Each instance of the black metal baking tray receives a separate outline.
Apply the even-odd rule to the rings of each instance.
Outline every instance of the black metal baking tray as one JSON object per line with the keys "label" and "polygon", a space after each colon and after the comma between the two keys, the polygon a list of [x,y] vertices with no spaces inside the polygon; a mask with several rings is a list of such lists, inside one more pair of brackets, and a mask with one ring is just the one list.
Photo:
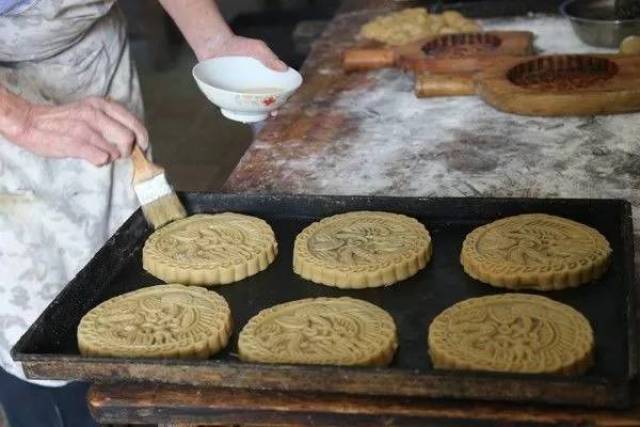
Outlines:
{"label": "black metal baking tray", "polygon": [[[636,372],[636,340],[634,314],[634,280],[631,212],[629,203],[621,200],[535,199],[417,198],[267,195],[239,195],[200,193],[187,193],[180,195],[190,213],[232,211],[255,215],[268,221],[276,233],[280,251],[276,260],[266,271],[235,284],[214,287],[229,301],[237,329],[227,349],[208,360],[156,359],[152,360],[82,357],[78,352],[75,332],[81,317],[100,302],[128,291],[162,282],[142,270],[141,249],[151,231],[138,210],[65,288],[14,347],[13,354],[30,378],[51,379],[79,378],[100,382],[145,381],[270,390],[307,391],[371,395],[496,400],[610,407],[623,407],[629,404],[629,385]],[[435,371],[427,354],[426,333],[430,321],[446,307],[467,298],[504,292],[471,279],[463,271],[459,263],[459,253],[464,236],[477,226],[499,218],[529,212],[541,212],[563,216],[593,226],[606,236],[613,248],[613,259],[610,269],[600,280],[577,288],[544,294],[575,308],[588,318],[594,330],[597,348],[594,367],[585,375],[573,377],[490,373]],[[394,318],[398,328],[400,346],[393,363],[387,368],[357,368],[253,364],[240,362],[235,354],[237,333],[251,316],[263,309],[285,301],[317,296],[350,296],[367,300],[385,308]],[[428,266],[414,277],[390,287],[361,290],[342,290],[305,281],[292,272],[292,241],[304,227],[321,218],[343,212],[363,209],[390,211],[410,215],[425,224],[432,234],[434,254]]]}

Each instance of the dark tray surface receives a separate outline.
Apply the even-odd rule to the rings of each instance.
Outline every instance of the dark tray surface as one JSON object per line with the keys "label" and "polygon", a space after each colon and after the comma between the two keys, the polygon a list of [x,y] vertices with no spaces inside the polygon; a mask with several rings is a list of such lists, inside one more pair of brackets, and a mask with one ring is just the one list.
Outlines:
{"label": "dark tray surface", "polygon": [[[543,212],[560,215],[594,227],[607,237],[614,251],[613,261],[609,271],[598,281],[578,288],[542,294],[576,308],[590,320],[596,339],[596,364],[586,375],[572,378],[549,376],[549,381],[577,385],[599,384],[613,387],[618,393],[609,404],[626,405],[627,383],[636,371],[629,353],[635,354],[633,323],[628,321],[628,312],[633,301],[632,259],[630,207],[627,202],[617,200],[469,199],[429,199],[357,197],[221,195],[191,193],[182,195],[190,212],[236,211],[249,213],[265,219],[275,231],[279,244],[279,253],[275,263],[265,271],[238,283],[211,288],[224,296],[232,308],[236,332],[227,348],[209,361],[162,360],[153,362],[128,359],[107,359],[110,363],[121,364],[159,363],[170,365],[238,363],[236,355],[237,333],[252,315],[263,309],[285,301],[318,296],[350,296],[370,301],[392,313],[398,328],[400,345],[394,361],[388,370],[423,375],[477,376],[481,378],[519,378],[525,383],[534,377],[525,375],[439,372],[433,370],[427,353],[426,330],[432,319],[445,308],[467,298],[505,292],[471,279],[463,271],[458,260],[460,248],[465,235],[477,226],[498,218],[528,212]],[[322,217],[345,211],[364,209],[393,211],[413,216],[427,226],[433,239],[433,256],[427,268],[412,278],[390,287],[359,290],[343,290],[314,284],[295,275],[291,266],[293,239],[304,227]],[[144,225],[141,213],[137,212],[105,246],[97,256],[59,296],[14,348],[14,357],[25,362],[52,361],[63,356],[66,363],[94,360],[97,364],[106,359],[84,358],[78,355],[75,331],[81,317],[90,309],[102,301],[145,285],[153,285],[163,283],[141,269],[141,248],[151,230]],[[331,371],[352,369],[330,367]],[[543,395],[532,400],[545,400]]]}

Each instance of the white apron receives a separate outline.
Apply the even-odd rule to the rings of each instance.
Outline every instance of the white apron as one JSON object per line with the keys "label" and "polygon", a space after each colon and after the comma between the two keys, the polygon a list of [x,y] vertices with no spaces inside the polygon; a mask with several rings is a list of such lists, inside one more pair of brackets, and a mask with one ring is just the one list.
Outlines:
{"label": "white apron", "polygon": [[[24,378],[22,370],[9,356],[10,348],[65,285],[88,261],[118,227],[138,206],[131,184],[131,167],[128,159],[118,160],[113,164],[98,168],[82,160],[42,158],[18,147],[0,137],[0,366],[8,372]],[[110,96],[141,117],[143,112],[141,96],[136,72],[130,59],[123,16],[112,0],[33,0],[28,8],[15,15],[0,16],[0,84],[32,102],[58,104],[78,100],[88,96]],[[39,382],[50,385],[54,382]]]}

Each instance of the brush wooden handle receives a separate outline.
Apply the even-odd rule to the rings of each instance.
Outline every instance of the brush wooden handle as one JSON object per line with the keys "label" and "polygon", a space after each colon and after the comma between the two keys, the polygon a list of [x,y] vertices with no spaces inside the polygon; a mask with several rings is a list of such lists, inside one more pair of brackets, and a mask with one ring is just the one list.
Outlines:
{"label": "brush wooden handle", "polygon": [[134,144],[131,156],[134,171],[133,174],[133,180],[134,184],[147,180],[164,172],[164,169],[148,160],[140,147],[136,144]]}
{"label": "brush wooden handle", "polygon": [[466,96],[475,94],[475,89],[474,78],[472,74],[435,74],[424,72],[416,75],[416,82],[415,91],[417,97],[453,96]]}
{"label": "brush wooden handle", "polygon": [[[131,157],[133,164],[133,183],[136,184],[158,175],[164,173],[164,169],[156,165],[147,159],[146,156],[137,143],[134,142],[130,158]],[[108,95],[105,99],[110,102],[115,101]]]}
{"label": "brush wooden handle", "polygon": [[367,70],[390,67],[395,64],[397,56],[394,50],[382,48],[376,49],[351,49],[344,52],[343,59],[343,67],[346,71]]}

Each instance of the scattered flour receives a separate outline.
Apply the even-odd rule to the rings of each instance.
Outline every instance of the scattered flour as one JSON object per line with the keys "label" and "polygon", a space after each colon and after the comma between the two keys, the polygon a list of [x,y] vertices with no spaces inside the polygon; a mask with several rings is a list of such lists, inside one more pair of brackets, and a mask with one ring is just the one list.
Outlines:
{"label": "scattered flour", "polygon": [[[368,73],[373,85],[343,92],[322,110],[346,117],[356,128],[335,137],[304,158],[294,155],[278,159],[278,172],[265,176],[264,189],[302,193],[329,194],[374,194],[404,196],[458,196],[557,197],[623,198],[633,202],[636,230],[640,231],[640,133],[638,129],[640,114],[560,118],[528,117],[502,113],[486,105],[477,97],[456,97],[417,99],[413,93],[413,77],[396,70],[382,70]],[[568,22],[559,17],[534,16],[514,19],[493,19],[482,22],[487,29],[530,30],[537,34],[535,45],[543,53],[591,52],[595,50],[581,43],[573,33]],[[287,141],[292,153],[302,141]],[[259,149],[269,150],[269,144],[256,141]]]}

